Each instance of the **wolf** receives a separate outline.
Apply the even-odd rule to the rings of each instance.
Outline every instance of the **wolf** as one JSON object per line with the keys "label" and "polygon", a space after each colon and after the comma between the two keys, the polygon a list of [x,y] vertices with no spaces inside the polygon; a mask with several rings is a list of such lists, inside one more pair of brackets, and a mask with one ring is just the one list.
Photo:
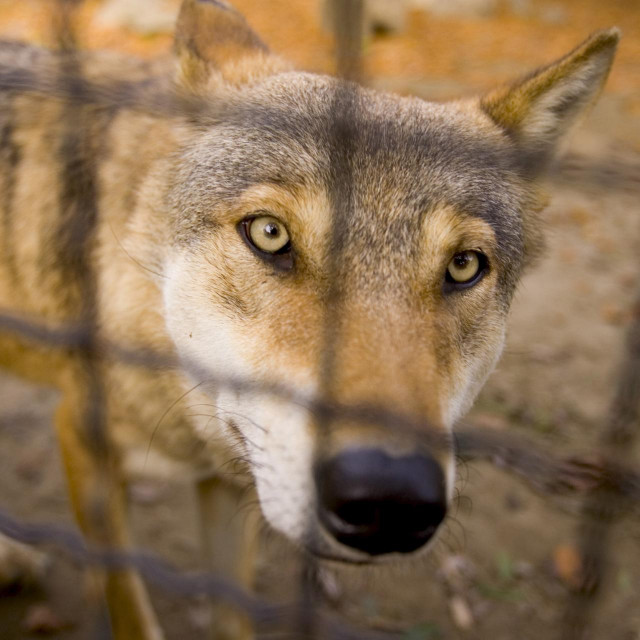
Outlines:
{"label": "wolf", "polygon": [[[238,519],[226,528],[240,490],[224,466],[232,458],[254,488],[262,514],[269,524],[320,562],[359,565],[407,562],[428,551],[446,517],[455,483],[454,424],[468,409],[500,356],[511,299],[522,273],[540,251],[540,211],[546,204],[543,181],[565,136],[600,95],[620,37],[617,28],[597,32],[559,60],[484,96],[441,104],[381,93],[336,78],[297,71],[268,48],[240,14],[224,0],[184,0],[176,25],[174,65],[148,63],[101,52],[71,56],[16,43],[0,46],[0,67],[50,80],[71,67],[95,83],[126,80],[132,86],[169,88],[180,104],[198,106],[160,114],[137,109],[127,101],[106,104],[68,94],[13,88],[1,96],[0,202],[1,206],[0,303],[4,315],[54,336],[77,336],[77,340],[39,341],[17,323],[2,322],[0,365],[31,380],[56,387],[62,392],[55,423],[74,513],[88,541],[124,549],[131,545],[126,512],[126,478],[140,469],[197,480],[211,534],[208,553],[217,569],[248,587],[255,548],[254,519]],[[125,569],[95,576],[94,589],[108,604],[115,639],[163,637],[138,574]],[[249,623],[217,624],[218,638],[251,638]],[[169,354],[174,364],[166,367],[124,356],[139,353]]]}

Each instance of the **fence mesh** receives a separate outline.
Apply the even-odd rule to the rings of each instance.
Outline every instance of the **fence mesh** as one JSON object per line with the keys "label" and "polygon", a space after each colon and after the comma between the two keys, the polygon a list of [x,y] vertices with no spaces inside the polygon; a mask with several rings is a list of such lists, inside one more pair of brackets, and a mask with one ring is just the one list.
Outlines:
{"label": "fence mesh", "polygon": [[[96,329],[97,285],[89,257],[98,218],[94,133],[101,115],[114,108],[133,110],[161,117],[183,117],[195,127],[229,118],[267,118],[270,126],[284,114],[240,113],[236,104],[231,112],[223,98],[218,103],[174,92],[165,86],[113,79],[107,83],[86,77],[74,30],[74,14],[83,0],[58,0],[54,27],[60,54],[58,68],[27,69],[17,65],[0,67],[0,91],[9,95],[21,92],[63,99],[65,107],[61,124],[63,141],[59,157],[59,173],[67,215],[58,231],[57,260],[69,293],[77,301],[78,321],[72,325],[55,326],[5,310],[0,313],[0,330],[34,343],[75,353],[88,385],[83,427],[94,461],[108,484],[114,455],[106,429],[101,361],[118,361],[136,368],[171,371],[186,365],[172,354],[136,348],[103,340]],[[640,473],[631,454],[637,431],[640,391],[640,297],[628,327],[628,336],[608,417],[604,418],[598,450],[564,457],[528,437],[463,422],[456,427],[454,437],[456,455],[462,463],[484,460],[519,478],[534,491],[550,500],[570,496],[581,501],[577,519],[582,567],[578,586],[570,593],[559,635],[564,640],[584,639],[606,576],[613,529],[623,519],[637,520],[640,501]],[[74,530],[45,522],[36,524],[17,518],[0,505],[0,532],[18,541],[61,550],[80,565],[115,570],[134,568],[147,581],[178,599],[205,596],[224,601],[249,614],[261,637],[360,639],[407,638],[407,634],[356,628],[322,606],[317,577],[322,570],[311,557],[305,556],[297,602],[279,606],[244,590],[215,572],[180,572],[163,559],[149,553],[110,548],[108,532],[102,546],[93,546]],[[363,0],[330,2],[330,17],[336,38],[337,69],[346,82],[333,95],[333,155],[331,172],[332,248],[328,273],[339,271],[342,241],[353,203],[350,156],[357,141],[351,128],[353,111],[358,109],[357,96],[349,81],[362,79]],[[410,414],[376,407],[345,405],[334,398],[333,384],[335,333],[341,313],[339,292],[330,288],[326,294],[325,340],[321,392],[313,396],[279,383],[268,384],[230,376],[215,378],[216,387],[240,394],[269,394],[310,410],[326,432],[337,418],[420,434],[428,450],[447,449],[450,440]],[[640,163],[614,155],[596,160],[575,154],[567,156],[556,169],[556,182],[599,187],[636,196],[640,190]],[[98,618],[95,637],[110,637],[109,621]],[[99,495],[95,510],[104,508]]]}

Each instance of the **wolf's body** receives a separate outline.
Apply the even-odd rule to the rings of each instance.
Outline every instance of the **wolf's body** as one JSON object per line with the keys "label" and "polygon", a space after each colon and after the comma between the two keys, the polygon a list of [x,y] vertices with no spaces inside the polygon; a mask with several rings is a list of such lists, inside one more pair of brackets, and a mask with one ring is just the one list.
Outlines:
{"label": "wolf's body", "polygon": [[[424,546],[442,520],[453,485],[453,455],[447,448],[426,450],[416,429],[390,429],[388,421],[338,415],[325,419],[279,396],[250,389],[242,392],[216,383],[228,376],[287,388],[307,398],[317,394],[345,407],[372,405],[446,435],[473,400],[500,353],[508,307],[520,274],[538,246],[536,213],[544,203],[536,182],[561,136],[598,94],[610,68],[618,32],[598,33],[557,64],[485,99],[442,105],[378,94],[327,78],[292,71],[269,51],[225,2],[185,0],[177,29],[178,93],[223,103],[193,125],[192,114],[172,117],[15,91],[2,95],[0,118],[0,244],[0,309],[54,329],[91,320],[97,334],[97,352],[39,344],[11,330],[0,333],[0,364],[28,378],[61,388],[63,397],[56,421],[76,517],[89,539],[118,547],[129,544],[119,468],[163,465],[165,471],[204,479],[240,455],[255,482],[262,511],[271,524],[318,556],[349,562],[373,562],[380,556],[409,554]],[[135,574],[109,575],[106,588],[117,638],[157,637],[160,633]],[[173,70],[102,54],[80,59],[81,73],[98,82],[117,78],[170,88]],[[63,66],[53,54],[18,44],[0,45],[0,65],[55,78]],[[85,416],[93,393],[86,358],[99,370],[109,440],[100,447],[89,439]],[[147,368],[116,358],[104,345],[180,358],[182,369]],[[394,526],[365,524],[352,496],[336,495],[352,479],[379,513],[394,514]],[[275,237],[285,234],[291,241],[273,253],[254,243],[253,227],[261,221]],[[233,577],[250,582],[250,556],[235,534],[237,567],[226,568]],[[79,206],[95,188],[95,227]],[[379,464],[399,469],[380,491]]]}
{"label": "wolf's body", "polygon": [[[101,336],[120,345],[151,349],[170,357],[175,351],[166,337],[161,313],[163,297],[157,286],[148,286],[155,265],[136,262],[132,255],[125,263],[116,256],[136,253],[151,222],[140,219],[139,233],[133,229],[145,190],[156,193],[157,182],[151,175],[161,161],[175,151],[179,143],[169,120],[129,110],[93,106],[70,106],[66,101],[34,95],[3,96],[2,127],[2,167],[3,229],[0,262],[0,307],[51,328],[77,325],[82,317],[85,301],[71,271],[80,251],[69,228],[69,194],[65,192],[65,177],[74,172],[78,153],[68,148],[68,136],[88,134],[91,148],[86,150],[89,168],[95,169],[98,215],[90,243],[88,261],[95,275],[97,320]],[[154,427],[166,408],[165,398],[182,394],[182,383],[168,375],[149,374],[149,397],[142,401],[144,369],[137,372],[108,366],[109,386],[116,385],[119,408],[113,407],[124,422],[148,426],[147,433],[123,435],[127,450],[135,437],[145,457]],[[66,349],[26,347],[18,336],[1,335],[2,363],[38,382],[57,386],[73,368],[74,357]],[[154,446],[171,452],[167,459],[188,460],[190,469],[198,458],[211,462],[205,451],[207,443],[179,431],[183,416],[168,415],[169,429],[159,429],[153,438]],[[49,52],[11,43],[0,48],[0,64],[14,66],[22,60],[40,72],[49,67],[53,78],[61,71],[56,58]],[[87,57],[82,71],[90,77],[122,77],[123,60],[120,56]],[[150,65],[133,60],[125,67],[128,79],[150,79]],[[126,378],[135,374],[135,384]]]}

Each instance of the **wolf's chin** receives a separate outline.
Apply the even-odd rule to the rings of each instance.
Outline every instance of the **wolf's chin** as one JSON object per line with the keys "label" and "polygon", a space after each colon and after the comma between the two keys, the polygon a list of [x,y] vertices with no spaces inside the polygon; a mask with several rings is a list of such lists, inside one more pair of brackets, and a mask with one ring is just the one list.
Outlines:
{"label": "wolf's chin", "polygon": [[378,555],[371,555],[342,545],[329,538],[327,533],[321,530],[317,530],[307,535],[306,539],[302,541],[289,540],[300,548],[302,552],[309,560],[328,565],[348,567],[386,567],[402,565],[429,554],[433,547],[440,540],[439,532],[443,529],[442,525],[431,539],[421,547],[413,552],[405,554],[401,553],[389,553]]}

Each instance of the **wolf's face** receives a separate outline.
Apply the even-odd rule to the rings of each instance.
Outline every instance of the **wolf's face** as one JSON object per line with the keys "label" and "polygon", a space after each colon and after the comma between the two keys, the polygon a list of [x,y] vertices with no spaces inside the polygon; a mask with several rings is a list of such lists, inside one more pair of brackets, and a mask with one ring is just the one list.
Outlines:
{"label": "wolf's face", "polygon": [[[218,410],[220,422],[201,427],[223,432],[248,458],[264,514],[275,528],[323,556],[357,563],[424,548],[444,518],[453,487],[454,464],[449,435],[456,420],[468,409],[501,353],[509,305],[520,274],[538,244],[534,215],[540,207],[533,180],[558,136],[599,90],[610,64],[617,35],[609,32],[590,40],[572,56],[584,61],[549,79],[545,69],[529,93],[525,84],[482,101],[441,105],[383,95],[327,78],[282,70],[227,91],[230,103],[222,118],[198,131],[178,159],[169,198],[174,245],[166,264],[164,295],[168,328],[189,373],[208,392]],[[259,390],[238,391],[208,381],[231,377],[289,389],[294,398]],[[230,12],[224,6],[193,1],[191,11]],[[328,406],[311,405],[295,398],[324,398]],[[189,65],[195,57],[201,77],[204,60],[188,48]],[[262,59],[265,51],[253,41],[246,46]]]}

